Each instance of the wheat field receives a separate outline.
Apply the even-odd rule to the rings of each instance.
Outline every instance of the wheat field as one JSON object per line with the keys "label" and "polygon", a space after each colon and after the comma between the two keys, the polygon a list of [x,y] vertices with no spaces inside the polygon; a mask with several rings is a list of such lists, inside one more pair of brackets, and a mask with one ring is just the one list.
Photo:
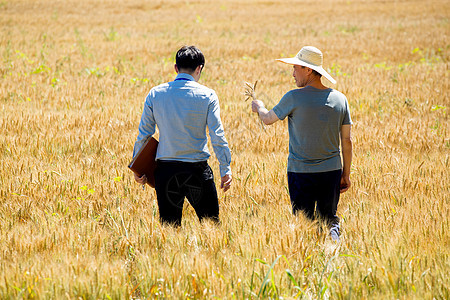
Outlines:
{"label": "wheat field", "polygon": [[[0,299],[423,299],[450,299],[450,247],[449,102],[450,5],[449,1],[309,1],[259,0],[241,1],[185,0],[148,1],[66,0],[4,0],[0,2]],[[199,82],[216,90],[220,100],[221,116],[232,153],[233,186],[226,194],[219,192],[221,225],[199,222],[191,206],[185,205],[181,229],[159,225],[155,191],[136,184],[128,168],[145,97],[152,86],[174,79],[174,53],[183,45],[197,45],[206,56],[206,66]],[[293,56],[305,45],[314,45],[324,52],[324,67],[339,81],[334,87],[347,95],[354,124],[352,128],[353,143],[352,188],[342,196],[338,209],[342,232],[341,243],[332,244],[320,224],[292,214],[287,189],[286,167],[288,151],[287,120],[262,128],[244,96],[244,82],[258,82],[257,95],[271,109],[288,90],[295,88],[291,67],[274,61],[278,58]],[[213,154],[209,161],[219,182],[218,163]]]}

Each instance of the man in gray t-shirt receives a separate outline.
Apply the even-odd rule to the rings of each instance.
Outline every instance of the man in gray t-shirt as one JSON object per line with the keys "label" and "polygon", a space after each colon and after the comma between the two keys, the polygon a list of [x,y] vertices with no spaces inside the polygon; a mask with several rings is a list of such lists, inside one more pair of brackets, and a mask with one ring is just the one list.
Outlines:
{"label": "man in gray t-shirt", "polygon": [[[333,240],[339,241],[339,219],[336,214],[340,193],[347,191],[351,184],[350,179],[350,171],[352,155],[351,126],[352,122],[346,97],[341,93],[322,84],[321,79],[322,75],[332,82],[336,82],[322,67],[322,54],[319,49],[307,45],[293,58],[280,59],[278,60],[293,65],[293,76],[299,89],[292,90],[285,94],[280,101],[272,110],[268,111],[260,100],[253,100],[252,105],[252,110],[257,113],[263,122],[268,125],[288,117],[289,140],[288,177],[289,191],[294,214],[302,210],[309,218],[314,218],[316,205],[316,213],[327,221],[330,227],[330,233]],[[342,149],[342,163],[340,152],[340,145]]]}

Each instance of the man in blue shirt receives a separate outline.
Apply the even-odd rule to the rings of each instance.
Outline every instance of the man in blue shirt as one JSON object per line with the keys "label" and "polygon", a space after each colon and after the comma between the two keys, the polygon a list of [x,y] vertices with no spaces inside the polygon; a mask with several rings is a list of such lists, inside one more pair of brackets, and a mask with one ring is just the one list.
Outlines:
{"label": "man in blue shirt", "polygon": [[[183,203],[185,196],[195,210],[200,220],[207,218],[219,222],[219,209],[218,198],[212,171],[206,160],[210,157],[207,145],[206,129],[208,128],[213,148],[220,165],[221,187],[225,193],[230,187],[232,179],[230,166],[231,160],[231,153],[224,135],[224,131],[220,117],[219,101],[215,91],[197,83],[206,62],[201,51],[194,46],[183,46],[176,54],[175,70],[178,74],[175,80],[152,88],[146,98],[143,112],[139,126],[139,134],[134,147],[133,156],[137,154],[147,139],[153,135],[157,125],[159,132],[159,143],[156,157],[157,165],[155,172],[155,187],[161,222],[172,224],[177,226],[181,225]],[[135,180],[142,185],[147,181],[145,175],[141,177],[135,176]]]}
{"label": "man in blue shirt", "polygon": [[[350,179],[350,172],[352,156],[351,126],[352,122],[346,97],[341,93],[322,84],[321,79],[322,75],[332,82],[337,83],[322,67],[323,56],[320,50],[310,45],[302,48],[296,57],[278,60],[293,65],[293,76],[299,89],[292,90],[285,94],[280,101],[272,110],[268,111],[260,100],[253,100],[252,105],[252,111],[258,113],[263,122],[268,125],[288,117],[289,142],[288,173],[288,182],[293,214],[303,210],[307,217],[314,218],[316,213],[327,221],[330,227],[330,233],[333,240],[339,241],[339,219],[336,214],[340,193],[347,191],[351,184]],[[340,153],[340,144],[342,149],[342,164]]]}

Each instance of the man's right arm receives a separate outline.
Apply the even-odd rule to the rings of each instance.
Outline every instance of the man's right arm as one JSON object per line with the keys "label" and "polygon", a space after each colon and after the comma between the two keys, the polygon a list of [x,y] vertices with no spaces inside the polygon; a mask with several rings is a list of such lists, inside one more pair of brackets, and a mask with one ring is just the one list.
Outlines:
{"label": "man's right arm", "polygon": [[351,184],[350,178],[350,174],[352,158],[352,149],[351,128],[351,124],[347,125],[342,125],[341,132],[341,143],[343,162],[343,171],[341,179],[341,184],[340,193],[346,192],[350,188]]}
{"label": "man's right arm", "polygon": [[207,121],[207,125],[208,127],[212,145],[217,158],[219,162],[219,166],[221,179],[221,183],[220,187],[225,192],[230,188],[232,180],[231,170],[230,166],[231,160],[231,152],[229,148],[228,143],[224,135],[224,131],[222,123],[220,117],[220,109],[217,96],[214,94],[211,102],[208,108]]}
{"label": "man's right arm", "polygon": [[253,100],[252,103],[252,111],[258,113],[259,116],[265,125],[270,125],[274,123],[280,119],[278,117],[273,110],[268,111],[265,107],[263,102],[259,100]]}

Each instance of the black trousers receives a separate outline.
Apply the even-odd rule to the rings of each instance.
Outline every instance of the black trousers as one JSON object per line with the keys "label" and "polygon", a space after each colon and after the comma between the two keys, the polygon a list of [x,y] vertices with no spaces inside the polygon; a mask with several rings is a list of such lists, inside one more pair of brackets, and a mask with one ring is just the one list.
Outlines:
{"label": "black trousers", "polygon": [[177,226],[181,226],[182,212],[185,197],[193,207],[200,221],[205,218],[209,218],[217,222],[219,221],[219,208],[217,191],[215,186],[213,173],[206,161],[192,163],[188,162],[172,161],[157,161],[157,166],[155,170],[155,188],[157,195],[157,200],[159,209],[160,219],[161,223],[168,223]]}
{"label": "black trousers", "polygon": [[288,172],[288,183],[291,202],[294,215],[300,211],[304,212],[306,216],[312,219],[315,219],[315,207],[317,214],[328,222],[330,227],[331,231],[339,235],[339,219],[336,213],[340,195],[340,183],[342,170],[334,170],[334,171],[315,173],[300,173]]}

